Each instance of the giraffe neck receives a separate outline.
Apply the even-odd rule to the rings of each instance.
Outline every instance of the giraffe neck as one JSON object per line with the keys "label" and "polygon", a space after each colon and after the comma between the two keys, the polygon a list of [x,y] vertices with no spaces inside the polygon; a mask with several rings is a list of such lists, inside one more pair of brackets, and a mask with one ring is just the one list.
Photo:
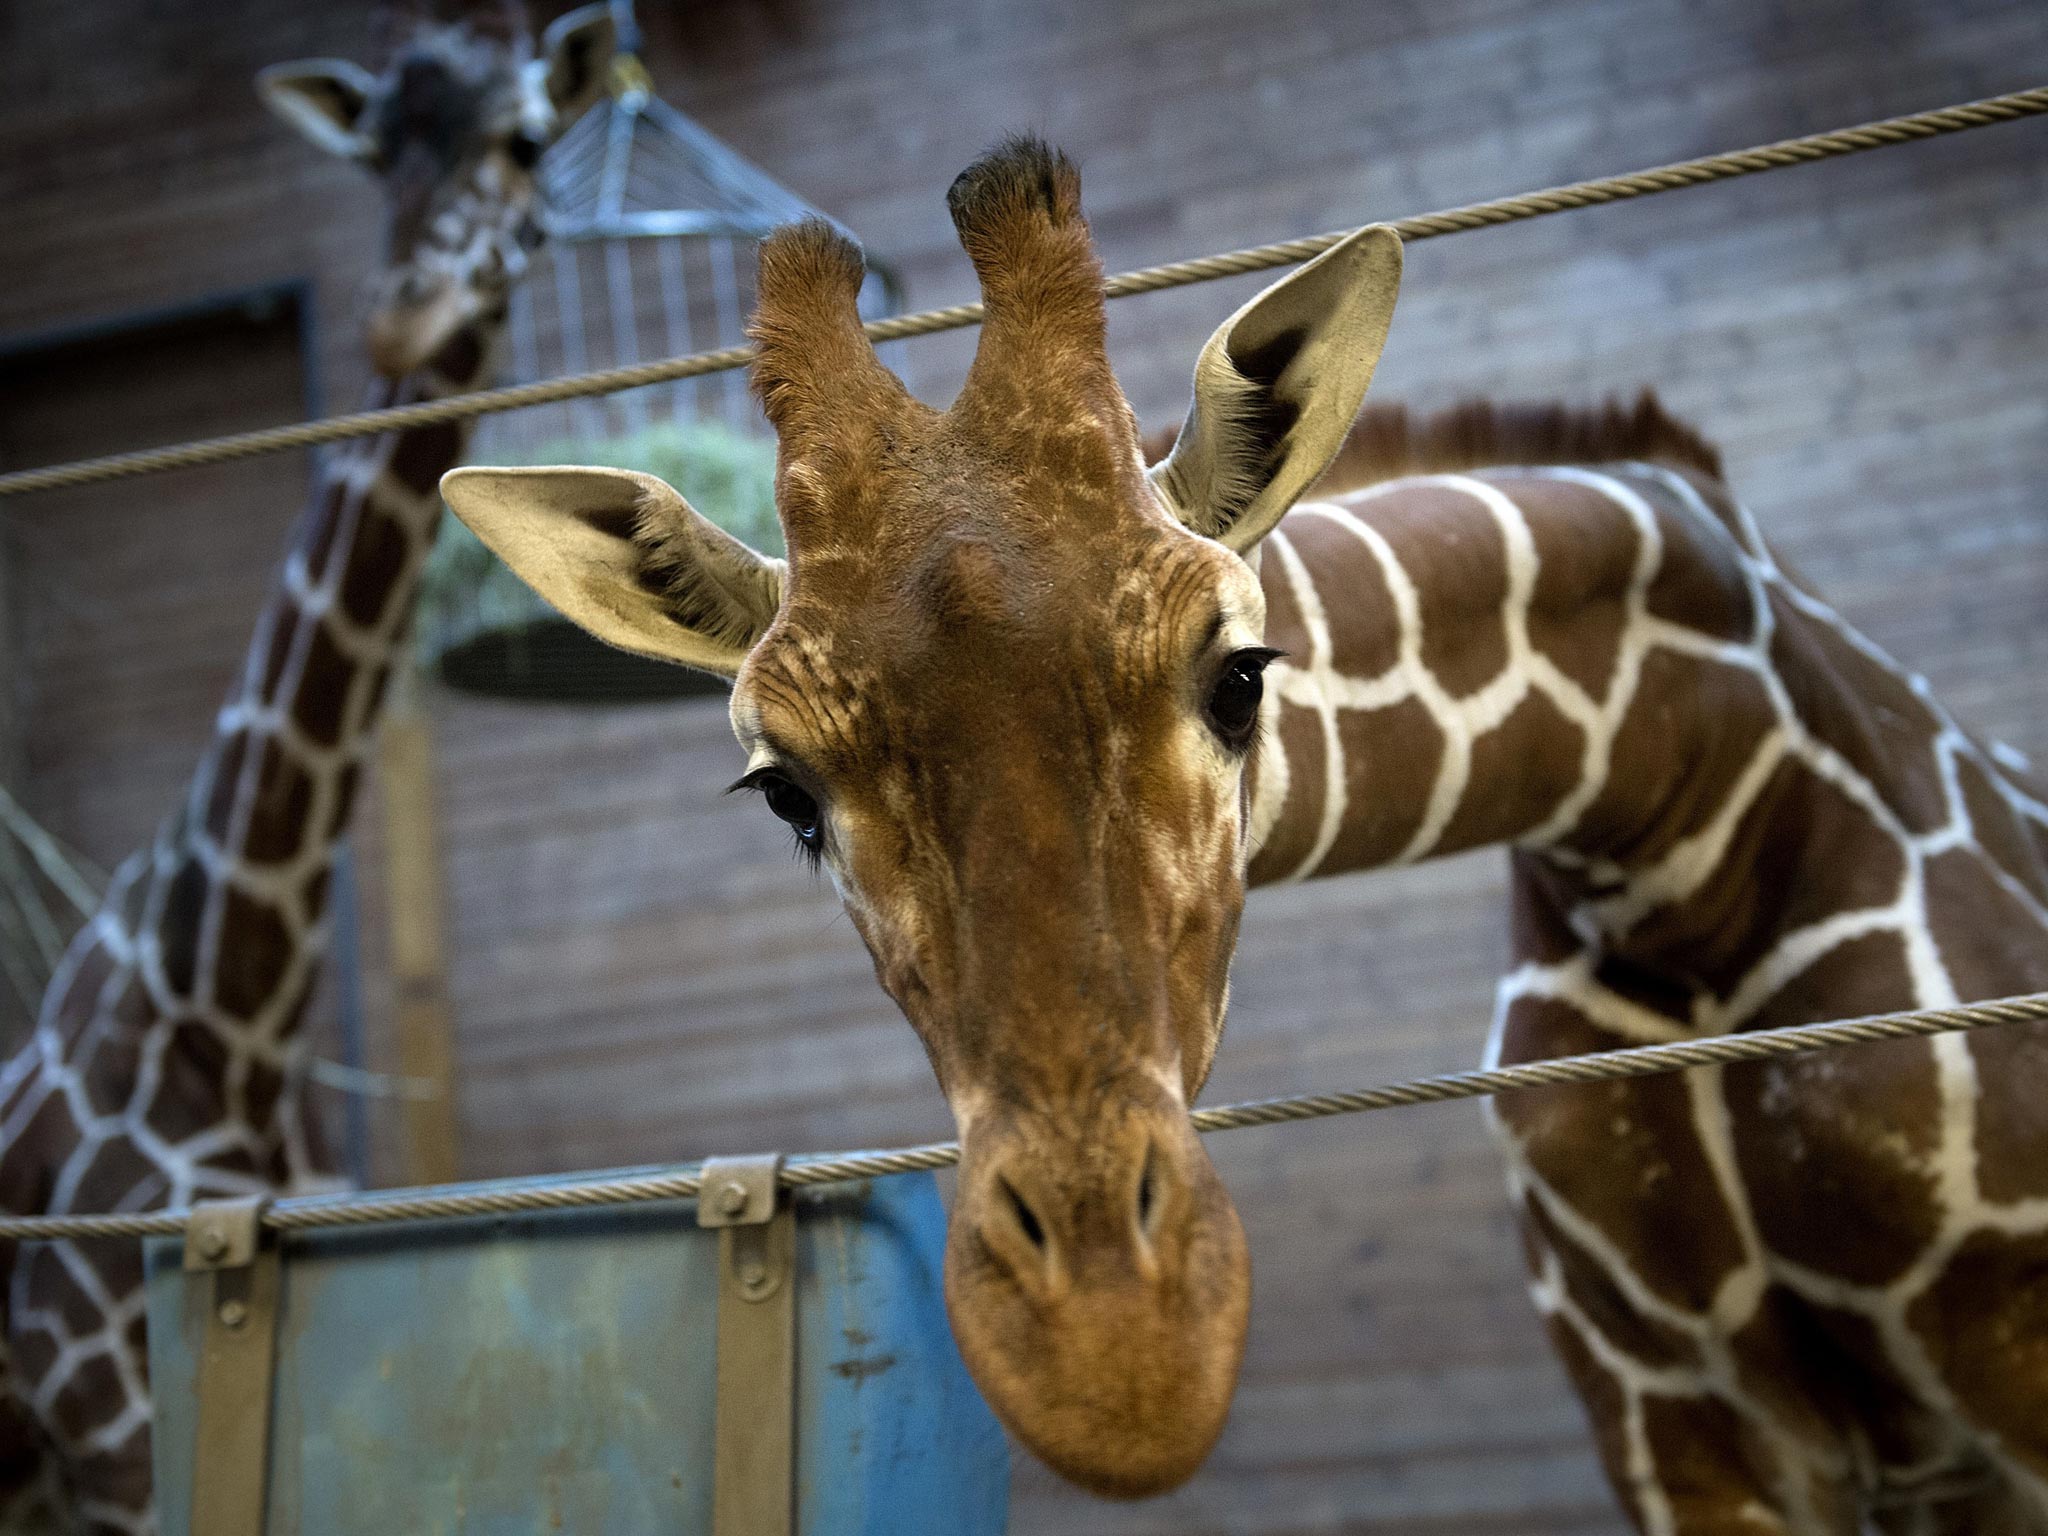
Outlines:
{"label": "giraffe neck", "polygon": [[1945,779],[1957,778],[2015,827],[1999,861],[2022,884],[2041,876],[2041,848],[2010,779],[1871,645],[1779,571],[1743,511],[1707,478],[1645,465],[1601,470],[1529,469],[1397,481],[1296,509],[1272,539],[1262,566],[1272,643],[1291,652],[1274,670],[1267,733],[1251,791],[1252,879],[1282,880],[1399,863],[1499,842],[1516,848],[1524,893],[1524,950],[1583,946],[1739,1011],[1743,986],[1769,985],[1760,962],[1784,936],[1836,913],[1877,913],[1914,897],[1915,872],[1955,840]]}
{"label": "giraffe neck", "polygon": [[[151,858],[162,885],[162,906],[153,923],[166,990],[216,1021],[277,1043],[296,1029],[323,945],[325,908],[333,860],[354,803],[364,750],[374,730],[441,511],[437,478],[462,460],[470,432],[467,422],[413,428],[361,441],[321,462],[304,512],[255,630],[240,678],[224,706],[184,807],[164,825]],[[491,369],[497,328],[481,324],[455,336],[428,366],[399,382],[376,381],[369,391],[371,407],[434,398],[475,388]]]}
{"label": "giraffe neck", "polygon": [[[326,1161],[297,1094],[298,1027],[318,976],[332,867],[353,803],[361,768],[440,512],[437,477],[462,459],[469,429],[457,423],[396,432],[354,443],[322,460],[238,676],[180,805],[161,825],[151,846],[123,863],[96,914],[73,942],[48,989],[35,1043],[6,1069],[5,1087],[41,1062],[47,1075],[80,1074],[87,1100],[112,1106],[178,1151],[166,1163],[190,1171],[219,1151],[274,1183],[319,1175]],[[465,391],[490,376],[501,321],[484,321],[453,337],[427,367],[402,381],[374,381],[366,403],[373,407]],[[17,1134],[0,1163],[6,1200],[38,1202],[43,1171],[62,1151]],[[97,1199],[139,1198],[138,1190],[96,1193]]]}

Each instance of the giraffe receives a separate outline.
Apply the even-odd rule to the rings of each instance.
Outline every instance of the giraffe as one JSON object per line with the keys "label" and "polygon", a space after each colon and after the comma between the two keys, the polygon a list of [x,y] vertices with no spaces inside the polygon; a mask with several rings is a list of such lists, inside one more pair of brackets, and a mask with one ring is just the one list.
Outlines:
{"label": "giraffe", "polygon": [[[1774,558],[1707,443],[1653,401],[1589,411],[1472,405],[1424,420],[1361,402],[1392,316],[1402,250],[1383,227],[1358,232],[1249,302],[1201,350],[1188,419],[1151,468],[1106,358],[1101,277],[1066,157],[1024,138],[968,168],[948,197],[987,310],[965,386],[944,412],[911,399],[858,330],[859,250],[823,225],[782,231],[761,250],[755,383],[775,429],[787,564],[748,551],[654,478],[596,469],[458,470],[443,481],[450,504],[539,593],[606,641],[734,679],[731,713],[753,789],[835,883],[879,975],[925,1044],[963,1143],[946,1256],[946,1303],[964,1357],[999,1416],[1052,1467],[1098,1493],[1139,1496],[1182,1482],[1220,1433],[1241,1352],[1250,1276],[1239,1223],[1187,1121],[1220,1034],[1245,887],[1401,864],[1482,845],[1509,850],[1514,953],[1488,1055],[1495,1062],[1983,997],[2048,985],[2048,806],[2015,755],[1983,744]],[[2011,1031],[1512,1098],[1496,1111],[1537,1298],[1627,1514],[1644,1533],[2048,1532],[2048,1123],[2027,1092],[2043,1052],[2039,1031]]]}
{"label": "giraffe", "polygon": [[[325,952],[329,878],[441,507],[435,482],[466,450],[467,426],[451,424],[389,432],[323,459],[244,661],[196,772],[150,847],[127,860],[53,976],[32,1038],[0,1072],[0,1202],[13,1213],[140,1209],[333,1182],[305,1091],[306,1048],[298,1027]],[[509,291],[538,241],[532,169],[547,141],[603,88],[613,26],[603,4],[567,14],[546,31],[539,57],[520,18],[501,28],[413,19],[380,76],[337,60],[275,66],[258,77],[263,100],[317,146],[367,165],[384,181],[391,212],[384,263],[366,295],[364,337],[374,370],[366,407],[437,398],[490,382]],[[0,1528],[134,1533],[154,1529],[142,1265],[135,1245],[40,1243],[3,1253],[6,1331],[0,1427]]]}

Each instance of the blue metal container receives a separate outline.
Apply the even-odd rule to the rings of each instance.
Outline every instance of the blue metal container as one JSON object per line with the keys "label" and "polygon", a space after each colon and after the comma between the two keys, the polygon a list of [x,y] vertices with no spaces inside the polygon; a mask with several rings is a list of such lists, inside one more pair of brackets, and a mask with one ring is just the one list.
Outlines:
{"label": "blue metal container", "polygon": [[[278,1325],[266,1530],[277,1536],[368,1536],[569,1532],[584,1536],[710,1532],[719,1233],[698,1228],[693,1203],[666,1203],[304,1232],[286,1240]],[[1007,1443],[956,1355],[939,1292],[945,1217],[931,1176],[917,1174],[796,1192],[796,1529],[808,1536],[994,1536],[1006,1525]],[[184,1273],[178,1240],[148,1245],[151,1374],[156,1400],[155,1467],[163,1536],[187,1536],[195,1436],[195,1371],[211,1277]]]}

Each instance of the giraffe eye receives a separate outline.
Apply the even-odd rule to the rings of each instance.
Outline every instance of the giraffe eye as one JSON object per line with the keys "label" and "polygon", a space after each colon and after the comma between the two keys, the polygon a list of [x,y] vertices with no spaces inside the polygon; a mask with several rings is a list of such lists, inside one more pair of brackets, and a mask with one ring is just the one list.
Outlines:
{"label": "giraffe eye", "polygon": [[754,770],[730,787],[735,790],[752,790],[761,795],[771,813],[790,826],[795,836],[800,854],[814,859],[820,851],[822,839],[822,816],[815,798],[781,770],[770,766]]}
{"label": "giraffe eye", "polygon": [[515,165],[523,169],[530,170],[536,165],[543,151],[543,146],[537,138],[530,134],[522,132],[514,135],[508,143],[507,152]]}
{"label": "giraffe eye", "polygon": [[1269,649],[1255,648],[1237,652],[1228,658],[1219,677],[1212,687],[1206,706],[1208,724],[1225,745],[1236,751],[1248,746],[1256,726],[1263,695],[1263,676],[1266,666],[1281,653]]}
{"label": "giraffe eye", "polygon": [[814,798],[793,782],[778,775],[763,780],[759,787],[770,811],[793,828],[798,836],[808,842],[816,839],[820,829],[819,811]]}

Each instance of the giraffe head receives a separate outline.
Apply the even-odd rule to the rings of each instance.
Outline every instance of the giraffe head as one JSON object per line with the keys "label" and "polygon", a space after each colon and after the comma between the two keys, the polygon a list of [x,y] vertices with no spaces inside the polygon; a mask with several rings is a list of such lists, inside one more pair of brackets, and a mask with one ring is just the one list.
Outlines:
{"label": "giraffe head", "polygon": [[378,372],[395,379],[420,366],[466,325],[500,314],[540,235],[535,213],[535,166],[554,136],[605,90],[615,33],[607,5],[593,3],[549,25],[538,51],[516,6],[500,16],[503,26],[418,20],[402,27],[383,72],[375,74],[345,60],[311,60],[270,66],[257,77],[264,102],[317,147],[369,167],[385,185],[388,215],[383,263],[364,296],[368,351]]}
{"label": "giraffe head", "polygon": [[790,559],[765,559],[706,522],[659,479],[603,469],[457,470],[442,483],[454,510],[546,598],[608,642],[735,679],[731,718],[749,759],[743,779],[835,883],[886,987],[920,1035],[958,1124],[964,1154],[947,1249],[946,1298],[962,1353],[997,1413],[1052,1466],[1096,1491],[1134,1496],[1171,1487],[1193,1472],[1221,1429],[1241,1357],[1250,1271],[1239,1221],[1188,1120],[1220,1037],[1244,887],[1247,765],[1259,739],[1264,608],[1252,551],[1337,449],[1364,393],[1392,314],[1400,241],[1381,228],[1348,239],[1232,315],[1200,354],[1192,409],[1171,457],[1150,474],[1106,353],[1103,282],[1067,159],[1028,139],[1011,143],[958,178],[948,202],[985,297],[985,325],[963,391],[945,412],[917,402],[875,356],[856,313],[862,256],[822,221],[781,231],[761,249],[756,384],[779,438],[777,493]]}

